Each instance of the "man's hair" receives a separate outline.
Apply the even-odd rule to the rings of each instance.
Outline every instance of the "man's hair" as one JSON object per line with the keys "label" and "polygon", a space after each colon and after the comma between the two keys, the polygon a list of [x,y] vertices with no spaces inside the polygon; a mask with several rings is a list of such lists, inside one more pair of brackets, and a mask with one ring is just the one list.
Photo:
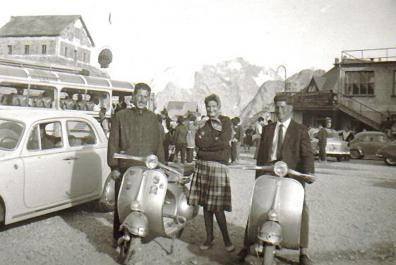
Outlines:
{"label": "man's hair", "polygon": [[208,96],[207,96],[204,101],[206,106],[207,106],[209,101],[216,101],[219,107],[220,105],[221,107],[221,102],[219,96],[216,95],[216,94],[212,94]]}
{"label": "man's hair", "polygon": [[137,83],[134,88],[134,94],[137,94],[137,91],[140,90],[144,90],[148,91],[149,95],[151,93],[151,89],[150,86],[144,83]]}
{"label": "man's hair", "polygon": [[264,118],[260,116],[257,120],[259,122],[264,121]]}
{"label": "man's hair", "polygon": [[274,103],[282,101],[285,101],[288,105],[292,105],[292,100],[291,96],[290,96],[283,94],[277,94],[274,98]]}

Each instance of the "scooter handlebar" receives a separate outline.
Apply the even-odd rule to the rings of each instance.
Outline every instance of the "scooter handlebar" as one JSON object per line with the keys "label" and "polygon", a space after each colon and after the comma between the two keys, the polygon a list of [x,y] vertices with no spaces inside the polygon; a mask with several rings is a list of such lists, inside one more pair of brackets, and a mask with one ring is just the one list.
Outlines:
{"label": "scooter handlebar", "polygon": [[316,177],[314,175],[301,173],[297,171],[292,169],[288,169],[288,174],[301,179],[305,182],[310,184],[316,181]]}
{"label": "scooter handlebar", "polygon": [[[314,175],[301,173],[295,170],[289,168],[287,172],[287,174],[294,177],[299,178],[305,182],[309,183],[310,184],[316,181],[316,177]],[[254,165],[256,166],[229,166],[229,168],[234,169],[253,170],[258,170],[266,172],[274,172],[274,166],[272,165],[266,165],[260,166]]]}
{"label": "scooter handlebar", "polygon": [[118,159],[133,160],[141,162],[145,162],[145,157],[134,156],[126,154],[114,153],[113,158]]}

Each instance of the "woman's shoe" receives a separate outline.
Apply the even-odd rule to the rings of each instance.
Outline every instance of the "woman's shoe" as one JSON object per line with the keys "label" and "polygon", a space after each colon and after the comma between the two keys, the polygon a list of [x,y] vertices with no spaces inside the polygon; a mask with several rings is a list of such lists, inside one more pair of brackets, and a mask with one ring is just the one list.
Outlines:
{"label": "woman's shoe", "polygon": [[235,248],[233,244],[230,245],[225,247],[225,250],[228,252],[232,252],[236,249]]}
{"label": "woman's shoe", "polygon": [[200,250],[206,250],[210,249],[213,245],[213,243],[214,239],[213,238],[210,242],[206,242],[199,246]]}

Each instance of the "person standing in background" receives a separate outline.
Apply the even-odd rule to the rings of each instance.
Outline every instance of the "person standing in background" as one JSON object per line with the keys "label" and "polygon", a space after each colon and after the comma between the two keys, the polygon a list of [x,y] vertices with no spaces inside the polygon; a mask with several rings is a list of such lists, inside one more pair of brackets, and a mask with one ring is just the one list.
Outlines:
{"label": "person standing in background", "polygon": [[180,163],[185,163],[186,152],[187,144],[187,133],[188,131],[186,126],[184,123],[184,118],[180,115],[177,119],[177,124],[178,124],[175,129],[175,138],[176,146],[174,162],[180,161],[178,160],[179,152],[181,157]]}
{"label": "person standing in background", "polygon": [[231,163],[238,162],[239,160],[240,147],[242,135],[242,131],[240,125],[239,126],[240,119],[239,117],[235,117],[231,120],[232,124],[233,134],[231,141]]}
{"label": "person standing in background", "polygon": [[195,121],[189,120],[187,126],[188,129],[187,134],[187,161],[188,163],[192,163],[193,161],[193,157],[195,146],[195,140],[196,128],[194,122]]}
{"label": "person standing in background", "polygon": [[254,159],[257,159],[258,150],[260,145],[260,141],[262,132],[262,129],[265,124],[265,121],[263,117],[259,117],[256,122],[255,125],[255,133],[253,137],[254,145],[255,143],[256,148],[254,156]]}

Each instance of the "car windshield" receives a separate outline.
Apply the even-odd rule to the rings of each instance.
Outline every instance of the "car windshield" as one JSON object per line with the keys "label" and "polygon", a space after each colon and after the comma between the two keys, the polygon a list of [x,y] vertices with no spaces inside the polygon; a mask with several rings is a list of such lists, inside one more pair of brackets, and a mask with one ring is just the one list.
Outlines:
{"label": "car windshield", "polygon": [[22,123],[15,121],[0,119],[0,149],[6,150],[10,150],[15,149],[20,141],[24,127]]}

